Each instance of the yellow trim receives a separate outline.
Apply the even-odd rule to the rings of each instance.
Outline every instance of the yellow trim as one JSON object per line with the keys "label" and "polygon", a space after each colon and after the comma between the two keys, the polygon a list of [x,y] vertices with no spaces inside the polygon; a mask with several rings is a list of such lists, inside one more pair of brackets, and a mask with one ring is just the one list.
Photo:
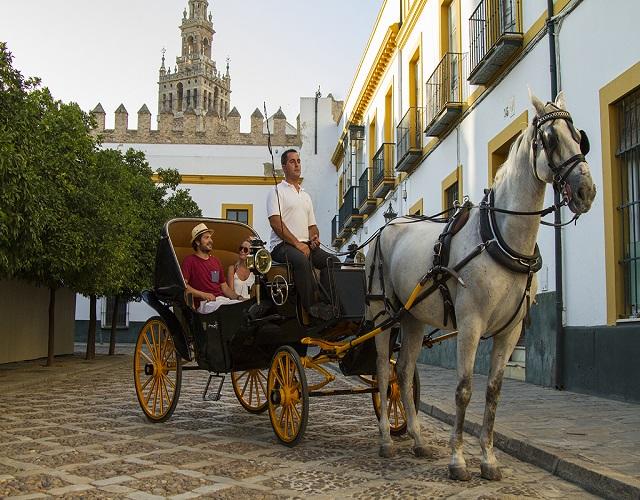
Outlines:
{"label": "yellow trim", "polygon": [[373,167],[373,157],[377,150],[377,128],[376,111],[373,112],[373,117],[370,121],[368,129],[368,144],[369,146],[368,163],[370,167]]}
{"label": "yellow trim", "polygon": [[415,0],[408,13],[404,17],[403,22],[397,37],[397,45],[402,49],[403,49],[414,29],[416,24],[422,13],[427,2],[427,0]]}
{"label": "yellow trim", "polygon": [[418,86],[417,90],[421,93],[422,85],[422,76],[421,67],[422,61],[421,57],[422,51],[422,37],[420,37],[420,42],[414,52],[408,64],[409,94],[409,108],[418,106],[422,101],[416,93],[415,82],[417,73]]}
{"label": "yellow trim", "polygon": [[[181,184],[195,184],[218,185],[273,185],[274,181],[272,177],[262,176],[241,176],[225,175],[193,174],[183,174],[181,177]],[[159,182],[160,179],[158,175],[153,174],[151,179],[155,182]],[[282,177],[276,177],[278,183],[285,178]]]}
{"label": "yellow trim", "polygon": [[423,198],[421,198],[411,206],[408,213],[411,215],[420,214],[420,215],[424,215],[423,206]]}
{"label": "yellow trim", "polygon": [[365,112],[372,100],[381,81],[384,74],[389,66],[396,49],[396,38],[399,27],[399,23],[394,23],[388,28],[381,45],[363,85],[349,118],[349,122],[353,123],[357,123],[361,122]]}
{"label": "yellow trim", "polygon": [[462,201],[463,194],[462,183],[462,165],[460,165],[455,169],[448,175],[443,180],[441,184],[441,190],[442,210],[447,209],[446,202],[446,190],[453,186],[457,181],[458,185],[458,201]]}
{"label": "yellow trim", "polygon": [[616,321],[624,311],[624,278],[621,266],[618,263],[623,253],[621,246],[621,229],[619,223],[619,216],[616,207],[620,202],[620,196],[617,189],[620,184],[620,179],[618,163],[615,153],[618,140],[618,119],[615,103],[627,94],[640,86],[640,62],[634,65],[600,89],[600,116],[602,152],[604,228],[606,283],[607,324],[614,325]]}
{"label": "yellow trim", "polygon": [[331,161],[337,169],[338,170],[342,163],[343,158],[344,154],[344,139],[346,136],[347,131],[346,128],[343,131],[331,157]]}
{"label": "yellow trim", "polygon": [[498,150],[503,150],[506,146],[511,144],[528,126],[528,111],[526,110],[513,120],[495,136],[488,142],[488,186],[492,185],[497,171],[501,164],[500,161],[503,155],[498,153]]}
{"label": "yellow trim", "polygon": [[385,108],[383,138],[385,143],[395,142],[393,139],[393,114],[394,86],[393,80],[385,96]]}
{"label": "yellow trim", "polygon": [[[384,0],[382,5],[378,13],[377,17],[363,53],[346,96],[345,103],[348,102],[354,87],[356,81],[365,59],[377,29],[388,0]],[[342,117],[345,108],[343,106],[343,110],[338,119],[338,123]]]}
{"label": "yellow trim", "polygon": [[221,206],[221,218],[227,219],[227,210],[247,210],[248,214],[248,225],[251,226],[253,225],[253,204],[241,204],[223,203]]}

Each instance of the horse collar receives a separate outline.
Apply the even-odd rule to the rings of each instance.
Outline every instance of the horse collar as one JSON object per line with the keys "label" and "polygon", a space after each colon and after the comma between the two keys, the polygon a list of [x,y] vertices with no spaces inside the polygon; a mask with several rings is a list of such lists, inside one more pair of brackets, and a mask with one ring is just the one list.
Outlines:
{"label": "horse collar", "polygon": [[522,254],[511,248],[504,239],[500,232],[495,218],[494,203],[494,191],[492,189],[485,192],[485,195],[480,205],[480,231],[482,240],[485,245],[487,250],[493,259],[500,264],[515,272],[525,274],[534,273],[540,270],[542,266],[542,258],[537,244],[536,243],[533,255],[528,255]]}

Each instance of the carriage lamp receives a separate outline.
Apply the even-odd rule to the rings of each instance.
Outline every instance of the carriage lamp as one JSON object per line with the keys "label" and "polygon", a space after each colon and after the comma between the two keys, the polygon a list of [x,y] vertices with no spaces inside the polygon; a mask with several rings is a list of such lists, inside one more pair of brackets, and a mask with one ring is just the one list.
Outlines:
{"label": "carriage lamp", "polygon": [[260,248],[260,249],[256,251],[254,255],[248,257],[247,262],[249,268],[256,271],[261,274],[266,274],[271,268],[272,263],[272,259],[269,251],[264,248]]}
{"label": "carriage lamp", "polygon": [[391,202],[390,202],[388,207],[386,211],[382,214],[385,219],[386,223],[388,223],[395,218],[396,218],[398,214],[393,209]]}

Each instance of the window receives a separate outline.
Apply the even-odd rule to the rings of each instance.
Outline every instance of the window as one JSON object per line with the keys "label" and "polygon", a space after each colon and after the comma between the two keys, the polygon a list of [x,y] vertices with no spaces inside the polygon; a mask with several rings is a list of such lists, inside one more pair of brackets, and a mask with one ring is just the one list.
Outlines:
{"label": "window", "polygon": [[510,148],[522,131],[526,130],[528,123],[528,111],[525,111],[516,118],[493,138],[488,142],[488,185],[492,186],[496,174],[501,165],[506,161]]}
{"label": "window", "polygon": [[421,198],[409,208],[409,215],[422,215],[424,214],[423,207],[423,198]]}
{"label": "window", "polygon": [[237,221],[245,224],[252,225],[253,222],[252,218],[253,206],[249,204],[222,204],[222,219]]}
{"label": "window", "polygon": [[621,225],[621,240],[622,258],[620,262],[624,279],[624,317],[640,318],[640,297],[638,291],[640,279],[640,136],[640,89],[637,89],[616,104],[617,111],[619,136],[616,151],[616,156],[620,170],[620,191],[618,208]]}
{"label": "window", "polygon": [[[103,297],[101,311],[101,320],[100,325],[102,329],[110,329],[112,320],[115,300],[113,296],[108,297]],[[127,329],[129,325],[128,322],[128,303],[120,299],[119,301],[116,328],[121,329]]]}
{"label": "window", "polygon": [[442,181],[442,209],[445,210],[453,207],[455,201],[462,202],[462,166],[460,165]]}
{"label": "window", "polygon": [[[636,257],[638,253],[637,242],[638,210],[627,206],[622,212],[618,207],[623,207],[626,202],[640,199],[638,179],[631,177],[639,174],[638,160],[639,156],[638,142],[640,142],[639,129],[640,112],[638,105],[640,86],[640,63],[636,63],[599,90],[602,157],[605,261],[606,277],[607,324],[614,326],[617,320],[640,315],[637,293],[638,270]],[[636,237],[632,234],[635,229]]]}

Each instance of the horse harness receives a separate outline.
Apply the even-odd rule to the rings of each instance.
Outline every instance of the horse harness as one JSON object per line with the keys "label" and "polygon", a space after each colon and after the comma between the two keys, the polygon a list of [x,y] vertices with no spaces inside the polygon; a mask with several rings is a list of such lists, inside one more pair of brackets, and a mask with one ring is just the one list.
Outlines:
{"label": "horse harness", "polygon": [[[457,329],[455,309],[447,281],[453,277],[462,287],[467,286],[457,273],[472,260],[486,250],[495,262],[514,272],[527,275],[525,290],[514,313],[503,326],[482,339],[491,338],[506,329],[518,316],[525,302],[525,319],[523,329],[529,324],[530,300],[530,292],[533,276],[542,266],[542,259],[537,243],[532,255],[523,254],[511,248],[504,239],[498,228],[495,211],[513,215],[546,215],[560,208],[556,205],[537,212],[517,212],[495,208],[495,193],[493,189],[487,189],[479,206],[480,212],[480,234],[482,241],[464,258],[454,266],[449,267],[449,258],[453,236],[461,230],[469,219],[472,205],[467,199],[462,205],[458,205],[453,216],[448,220],[435,245],[432,266],[420,280],[406,304],[398,307],[398,299],[390,300],[386,294],[383,269],[384,261],[380,244],[382,229],[377,236],[374,251],[374,257],[369,271],[366,301],[368,305],[373,301],[383,301],[385,308],[372,319],[373,323],[382,315],[389,316],[378,327],[386,328],[397,322],[412,307],[438,290],[442,297],[444,309],[443,325],[447,326],[450,318],[453,329]],[[533,152],[533,172],[536,178],[543,182],[538,175],[536,163],[537,153],[540,149],[544,150],[549,167],[554,174],[553,186],[556,191],[562,194],[571,171],[580,163],[586,161],[585,156],[589,151],[589,142],[586,132],[574,128],[571,116],[568,112],[559,109],[534,118],[533,123],[535,130],[532,146]],[[581,153],[573,156],[559,165],[555,165],[541,129],[541,124],[561,118],[569,124],[573,137],[580,145]],[[372,285],[377,266],[381,294],[372,294]],[[424,288],[428,281],[433,282],[428,288]]]}

